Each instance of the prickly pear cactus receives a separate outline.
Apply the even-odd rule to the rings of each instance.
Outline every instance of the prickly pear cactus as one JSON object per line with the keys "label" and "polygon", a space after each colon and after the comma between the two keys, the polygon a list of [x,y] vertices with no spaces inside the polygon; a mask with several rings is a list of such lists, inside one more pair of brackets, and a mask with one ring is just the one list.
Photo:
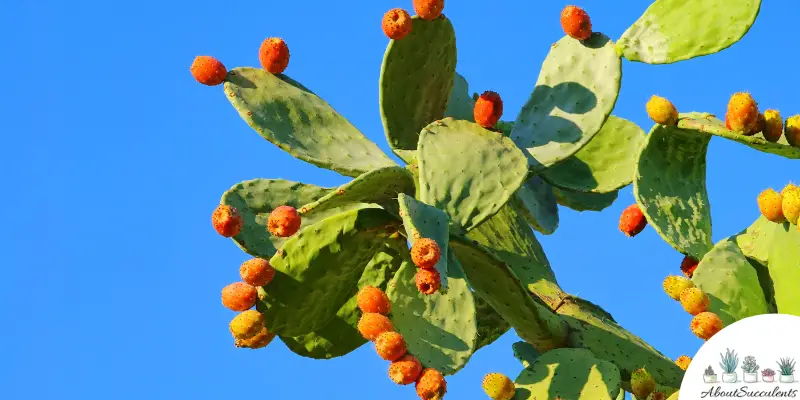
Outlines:
{"label": "prickly pear cactus", "polygon": [[241,67],[228,70],[219,62],[196,61],[190,70],[199,82],[209,86],[223,84],[222,92],[246,124],[267,140],[297,158],[353,179],[335,189],[279,179],[256,179],[239,182],[224,193],[212,219],[215,229],[249,254],[267,261],[275,276],[257,290],[256,309],[270,338],[276,335],[298,356],[321,359],[344,356],[372,340],[380,357],[395,361],[389,375],[396,383],[414,383],[423,399],[446,394],[444,377],[462,370],[477,350],[492,343],[511,328],[524,341],[513,344],[514,355],[523,363],[514,399],[619,399],[632,390],[631,377],[644,366],[666,396],[678,389],[684,371],[641,338],[621,327],[603,307],[564,292],[534,231],[547,235],[557,233],[560,206],[579,211],[603,211],[617,200],[620,190],[632,184],[641,217],[678,251],[700,262],[691,272],[693,284],[711,298],[708,308],[728,324],[750,315],[769,312],[800,313],[798,293],[792,286],[800,276],[800,232],[795,225],[759,219],[753,226],[716,244],[711,241],[710,205],[705,185],[705,155],[711,138],[722,137],[777,156],[800,159],[800,149],[785,139],[768,140],[762,135],[742,135],[728,130],[723,122],[705,113],[683,113],[674,126],[655,125],[648,133],[622,116],[613,115],[622,80],[622,58],[654,64],[670,63],[714,53],[737,42],[751,26],[760,8],[759,0],[730,0],[722,7],[717,0],[658,0],[616,41],[600,32],[575,32],[562,20],[566,35],[550,48],[529,98],[517,115],[503,116],[502,96],[496,92],[471,93],[468,80],[456,71],[457,50],[454,23],[434,4],[420,16],[384,20],[384,32],[390,37],[381,66],[379,109],[388,146],[406,165],[400,166],[320,97],[285,73],[292,72],[284,40],[270,37],[274,52],[260,53],[262,68]]}

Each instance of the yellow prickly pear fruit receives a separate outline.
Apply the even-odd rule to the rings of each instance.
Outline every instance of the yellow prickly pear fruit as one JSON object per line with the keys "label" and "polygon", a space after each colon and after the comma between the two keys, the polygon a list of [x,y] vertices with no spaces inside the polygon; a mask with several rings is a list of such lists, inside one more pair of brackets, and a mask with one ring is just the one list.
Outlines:
{"label": "yellow prickly pear fruit", "polygon": [[630,382],[631,388],[631,392],[635,395],[637,399],[646,399],[649,395],[655,391],[655,380],[645,368],[640,368],[632,372]]}
{"label": "yellow prickly pear fruit", "polygon": [[511,400],[515,394],[515,384],[506,376],[499,373],[489,373],[484,378],[482,384],[483,389],[492,400]]}
{"label": "yellow prickly pear fruit", "polygon": [[790,117],[786,120],[784,132],[787,142],[792,146],[796,147],[800,147],[800,115],[795,115]]}
{"label": "yellow prickly pear fruit", "polygon": [[735,132],[743,134],[748,134],[752,131],[758,120],[759,113],[757,103],[749,93],[743,92],[738,92],[731,96],[727,107],[726,120],[729,125],[729,129]]}
{"label": "yellow prickly pear fruit", "polygon": [[800,190],[795,186],[790,184],[781,192],[782,196],[782,212],[785,218],[791,223],[797,225],[800,217]]}
{"label": "yellow prickly pear fruit", "polygon": [[245,348],[256,349],[265,347],[273,340],[276,335],[273,333],[269,332],[267,328],[263,327],[257,334],[250,338],[246,339],[235,339],[235,346],[241,348]]}
{"label": "yellow prickly pear fruit", "polygon": [[783,120],[779,111],[773,109],[769,109],[764,112],[765,124],[762,133],[765,139],[771,142],[777,142],[780,138],[783,133]]}
{"label": "yellow prickly pear fruit", "polygon": [[676,125],[678,120],[678,111],[674,105],[668,99],[653,95],[646,104],[646,111],[651,119],[658,124],[665,125]]}
{"label": "yellow prickly pear fruit", "polygon": [[757,201],[761,212],[764,217],[770,221],[778,223],[782,223],[786,220],[782,210],[782,196],[772,188],[770,188],[763,191],[758,197]]}
{"label": "yellow prickly pear fruit", "polygon": [[681,293],[688,288],[694,287],[693,282],[687,278],[682,276],[669,276],[664,279],[662,286],[664,290],[669,296],[675,300],[680,300]]}
{"label": "yellow prickly pear fruit", "polygon": [[690,324],[690,328],[693,333],[701,339],[708,340],[724,328],[724,324],[720,317],[711,312],[703,312],[696,315],[692,320]]}
{"label": "yellow prickly pear fruit", "polygon": [[680,301],[685,311],[692,315],[696,315],[707,310],[710,304],[710,300],[707,294],[706,294],[700,289],[696,287],[692,287],[684,290],[680,296]]}
{"label": "yellow prickly pear fruit", "polygon": [[235,339],[245,340],[251,338],[261,332],[265,325],[264,316],[256,310],[247,310],[234,317],[230,323],[229,328]]}

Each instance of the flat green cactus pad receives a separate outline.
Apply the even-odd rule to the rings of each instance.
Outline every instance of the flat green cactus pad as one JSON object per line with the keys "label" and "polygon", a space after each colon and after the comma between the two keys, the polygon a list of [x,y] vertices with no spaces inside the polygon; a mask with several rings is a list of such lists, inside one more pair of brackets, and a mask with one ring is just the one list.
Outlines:
{"label": "flat green cactus pad", "polygon": [[[279,249],[287,239],[271,235],[267,228],[267,222],[270,212],[281,205],[287,205],[299,209],[305,204],[313,202],[323,197],[335,189],[320,187],[313,185],[278,179],[255,179],[238,183],[223,194],[220,203],[229,205],[237,209],[243,220],[243,224],[241,232],[231,239],[244,251],[252,256],[268,259]],[[332,208],[301,219],[301,230],[306,227],[338,213],[353,209],[378,206],[360,203],[350,203],[340,207]]]}
{"label": "flat green cactus pad", "polygon": [[579,212],[588,211],[601,211],[609,207],[615,202],[618,197],[618,191],[614,191],[606,193],[602,193],[580,192],[566,189],[552,188],[558,204]]}
{"label": "flat green cactus pad", "polygon": [[539,176],[533,176],[526,181],[515,194],[513,198],[517,208],[531,226],[538,231],[547,235],[554,233],[558,226],[559,222],[558,206],[555,194],[551,185],[546,182]]}
{"label": "flat green cactus pad", "polygon": [[694,272],[692,279],[695,285],[708,295],[711,300],[709,310],[717,314],[727,326],[746,317],[769,313],[769,308],[759,281],[758,273],[749,262],[733,240],[726,239],[716,244],[714,248],[705,255]]}
{"label": "flat green cactus pad", "polygon": [[774,285],[774,295],[778,313],[796,315],[800,316],[800,291],[797,287],[797,282],[800,282],[800,231],[796,225],[792,225],[786,222],[777,230],[770,250],[768,264],[771,279]]}
{"label": "flat green cactus pad", "polygon": [[577,152],[599,132],[615,105],[619,93],[621,76],[621,60],[615,51],[611,39],[600,33],[594,33],[592,37],[582,42],[566,36],[554,44],[543,64],[534,90],[518,115],[510,136],[518,146],[527,150],[532,172],[537,173],[568,158]]}
{"label": "flat green cactus pad", "polygon": [[710,207],[706,185],[706,155],[710,138],[695,131],[669,126],[655,125],[646,139],[639,158],[634,179],[634,196],[649,223],[663,239],[680,253],[687,254],[699,259],[712,248]]}
{"label": "flat green cactus pad", "polygon": [[420,131],[431,122],[443,118],[453,86],[456,63],[456,41],[454,29],[450,21],[445,16],[431,21],[425,21],[414,15],[411,33],[401,40],[391,40],[386,50],[383,61],[380,82],[380,109],[385,133],[389,144],[395,153],[406,162],[413,162]]}
{"label": "flat green cactus pad", "polygon": [[282,75],[274,75],[260,68],[243,67],[230,70],[224,86],[225,95],[244,120],[264,138],[296,157],[319,167],[330,169],[344,175],[353,177],[378,168],[397,164],[321,98],[289,78]]}
{"label": "flat green cactus pad", "polygon": [[408,170],[399,166],[391,166],[370,171],[359,176],[353,180],[328,193],[323,197],[300,208],[300,214],[304,217],[311,217],[319,213],[338,208],[345,207],[353,203],[374,203],[383,205],[394,204],[398,194],[403,193],[413,194],[415,190],[414,178]]}
{"label": "flat green cactus pad", "polygon": [[[339,310],[334,318],[322,328],[309,334],[295,337],[281,337],[281,339],[292,352],[301,356],[316,359],[329,359],[345,355],[365,344],[367,340],[362,337],[357,328],[361,313],[357,304],[357,290],[368,285],[386,290],[388,283],[399,269],[403,259],[396,249],[398,245],[391,245],[387,243],[372,259],[367,266],[358,283],[350,292],[351,297]],[[399,247],[405,247],[405,240],[400,240]]]}
{"label": "flat green cactus pad", "polygon": [[755,135],[749,136],[742,135],[731,131],[726,128],[724,122],[709,113],[683,113],[678,123],[678,127],[695,131],[709,135],[720,137],[741,143],[759,151],[782,156],[791,159],[800,159],[800,148],[790,146],[786,140],[785,136],[781,136],[780,140],[775,143],[770,142],[763,138],[761,132]]}
{"label": "flat green cactus pad", "polygon": [[770,221],[761,215],[752,225],[742,232],[732,238],[736,243],[744,255],[766,265],[768,262],[770,251],[773,243],[776,243],[776,239],[784,229],[783,224],[778,224]]}
{"label": "flat green cactus pad", "polygon": [[308,227],[289,238],[270,261],[277,272],[270,285],[259,288],[258,311],[263,314],[271,331],[282,336],[297,336],[314,332],[328,324],[351,296],[351,289],[356,286],[368,263],[385,242],[391,231],[399,228],[399,223],[387,212],[378,208],[364,208],[337,214]]}
{"label": "flat green cactus pad", "polygon": [[644,366],[658,383],[673,390],[680,387],[684,372],[673,361],[659,352],[640,338],[627,331],[605,315],[597,311],[599,307],[584,300],[570,297],[558,308],[558,312],[571,328],[569,342],[571,347],[578,347],[591,350],[598,358],[612,362],[619,368],[624,386],[628,384],[632,372]]}
{"label": "flat green cactus pad", "polygon": [[628,185],[632,182],[636,162],[638,158],[640,148],[645,138],[645,132],[636,124],[628,120],[611,115],[593,139],[576,153],[564,161],[545,170],[541,175],[547,182],[556,187],[582,192],[606,193],[615,191]]}
{"label": "flat green cactus pad", "polygon": [[629,60],[653,64],[661,64],[672,63],[718,52],[727,48],[738,41],[748,32],[760,10],[761,0],[656,0],[633,25],[624,32],[618,41],[617,47],[623,56]]}
{"label": "flat green cactus pad", "polygon": [[504,205],[523,183],[528,172],[528,165],[522,151],[508,138],[467,121],[447,118],[441,121],[430,124],[421,132],[419,146],[420,200],[446,212],[450,218],[451,228],[457,232],[468,231],[493,215]]}
{"label": "flat green cactus pad", "polygon": [[[401,193],[398,197],[398,202],[408,240],[412,246],[416,242],[418,238],[428,238],[434,240],[438,245],[442,255],[435,266],[436,269],[442,277],[448,276],[448,258],[447,256],[449,239],[448,220],[447,215],[441,210],[418,201],[414,198]],[[449,280],[441,280],[441,290],[446,291],[448,287]]]}
{"label": "flat green cactus pad", "polygon": [[555,399],[560,398],[574,400],[615,400],[621,389],[620,372],[615,365],[594,356],[592,352],[585,349],[563,348],[551,350],[539,356],[531,366],[522,371],[515,381],[517,389],[513,400]]}
{"label": "flat green cactus pad", "polygon": [[476,311],[477,339],[475,351],[481,348],[489,345],[506,333],[510,329],[510,325],[484,300],[478,296],[474,296],[474,300]]}
{"label": "flat green cactus pad", "polygon": [[474,352],[477,338],[476,311],[472,292],[469,288],[460,265],[451,252],[448,252],[448,273],[447,277],[449,289],[446,293],[438,292],[431,295],[422,295],[415,285],[415,276],[417,268],[409,259],[405,261],[389,286],[387,293],[392,304],[392,312],[390,317],[397,331],[403,335],[408,347],[408,352],[418,358],[424,367],[438,369],[443,375],[451,375],[464,367]]}
{"label": "flat green cactus pad", "polygon": [[449,97],[444,117],[453,117],[451,118],[474,122],[474,108],[475,100],[470,96],[468,82],[462,75],[455,73],[453,87]]}
{"label": "flat green cactus pad", "polygon": [[566,325],[552,312],[534,300],[530,294],[506,264],[481,246],[464,239],[451,238],[451,245],[463,267],[470,285],[474,289],[475,293],[484,299],[511,325],[522,339],[540,349],[547,350],[561,346],[566,335]]}
{"label": "flat green cactus pad", "polygon": [[540,355],[540,354],[533,346],[528,343],[524,342],[515,342],[512,346],[514,357],[518,359],[522,364],[524,368],[530,368],[531,366]]}

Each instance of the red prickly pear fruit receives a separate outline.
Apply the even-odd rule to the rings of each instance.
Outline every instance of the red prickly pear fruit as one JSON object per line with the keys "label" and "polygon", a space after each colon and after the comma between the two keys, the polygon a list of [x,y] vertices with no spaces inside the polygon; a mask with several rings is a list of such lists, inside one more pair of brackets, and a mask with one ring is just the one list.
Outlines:
{"label": "red prickly pear fruit", "polygon": [[241,348],[245,348],[256,349],[265,347],[273,340],[276,335],[273,333],[269,332],[267,328],[263,327],[257,334],[252,337],[248,339],[235,339],[234,346]]}
{"label": "red prickly pear fruit", "polygon": [[655,382],[653,378],[645,368],[640,368],[632,372],[630,382],[631,388],[631,392],[635,395],[637,399],[646,399],[649,395],[655,391]]}
{"label": "red prickly pear fruit", "polygon": [[391,363],[389,367],[388,374],[391,380],[397,384],[402,385],[407,385],[415,382],[421,373],[422,369],[422,365],[416,358],[410,355],[406,355]]}
{"label": "red prickly pear fruit", "polygon": [[256,303],[258,296],[256,288],[244,282],[236,282],[224,287],[221,294],[222,304],[227,308],[233,311],[244,311],[253,307]]}
{"label": "red prickly pear fruit", "polygon": [[408,12],[400,8],[395,8],[386,12],[382,20],[382,30],[389,39],[396,40],[402,39],[410,33],[412,28],[412,19]]}
{"label": "red prickly pear fruit", "polygon": [[275,271],[267,259],[260,258],[253,258],[242,263],[240,267],[240,275],[243,281],[250,285],[257,287],[264,286],[270,283],[274,277]]}
{"label": "red prickly pear fruit", "polygon": [[290,57],[290,53],[287,45],[282,38],[270,37],[263,41],[259,49],[259,60],[262,67],[267,71],[273,74],[282,74],[288,66]]}
{"label": "red prickly pear fruit", "polygon": [[431,20],[441,17],[444,7],[444,0],[414,0],[412,1],[415,12],[421,19],[426,20]]}
{"label": "red prickly pear fruit", "polygon": [[688,367],[692,360],[689,356],[683,355],[681,355],[681,356],[677,358],[675,362],[678,367],[685,371],[689,368]]}
{"label": "red prickly pear fruit", "polygon": [[694,287],[693,282],[687,278],[680,276],[669,276],[664,279],[662,285],[664,290],[672,299],[676,300],[680,300],[681,293],[688,288]]}
{"label": "red prickly pear fruit", "polygon": [[679,114],[677,108],[668,99],[653,95],[646,104],[646,110],[649,117],[656,123],[662,125],[676,125],[678,120]]}
{"label": "red prickly pear fruit", "polygon": [[714,313],[706,311],[698,314],[693,318],[690,324],[690,327],[693,333],[701,339],[708,340],[721,330],[723,329],[724,325],[723,321]]}
{"label": "red prickly pear fruit", "polygon": [[562,28],[567,35],[578,40],[586,40],[592,35],[592,26],[590,18],[586,11],[574,5],[567,5],[562,11],[560,17],[560,21]]}
{"label": "red prickly pear fruit", "polygon": [[388,315],[391,310],[391,304],[389,299],[385,292],[378,288],[368,285],[361,288],[357,294],[357,304],[360,310],[364,313],[375,313],[384,315]]}
{"label": "red prickly pear fruit", "polygon": [[241,217],[236,209],[228,205],[221,204],[216,208],[212,214],[212,223],[217,233],[225,237],[232,237],[238,235],[241,230],[243,222]]}
{"label": "red prickly pear fruit", "polygon": [[633,204],[629,206],[622,212],[619,223],[619,228],[626,236],[631,237],[635,236],[641,232],[647,225],[647,221],[641,210],[637,204]]}
{"label": "red prickly pear fruit", "polygon": [[362,337],[370,341],[374,341],[380,334],[387,332],[394,331],[394,327],[391,321],[386,316],[376,313],[364,313],[358,321],[357,328]]}
{"label": "red prickly pear fruit", "polygon": [[407,346],[402,334],[391,331],[389,332],[385,332],[377,336],[374,342],[376,351],[381,358],[388,361],[396,361],[407,353]]}
{"label": "red prickly pear fruit", "polygon": [[788,222],[797,225],[800,220],[800,190],[796,186],[789,184],[781,191],[782,203],[782,213]]}
{"label": "red prickly pear fruit", "polygon": [[426,295],[430,295],[436,293],[439,289],[441,285],[440,276],[437,270],[422,269],[418,269],[415,278],[415,282],[416,286],[421,293]]}
{"label": "red prickly pear fruit", "polygon": [[787,141],[791,146],[796,147],[800,147],[800,115],[795,115],[790,117],[786,120],[784,132]]}
{"label": "red prickly pear fruit", "polygon": [[786,219],[783,213],[782,206],[782,196],[772,188],[770,188],[761,192],[757,200],[759,208],[763,216],[770,221],[777,223],[783,223]]}
{"label": "red prickly pear fruit", "polygon": [[493,400],[510,400],[514,397],[516,388],[513,382],[505,375],[498,373],[490,373],[484,376],[482,383],[482,387],[485,393]]}
{"label": "red prickly pear fruit", "polygon": [[288,237],[294,235],[299,230],[301,223],[301,218],[296,209],[290,206],[279,206],[271,212],[268,218],[267,224],[269,232],[275,236],[282,237]]}
{"label": "red prickly pear fruit", "polygon": [[692,287],[684,290],[680,296],[680,301],[685,311],[692,315],[696,315],[703,312],[707,311],[710,304],[710,300],[707,294],[697,287]]}
{"label": "red prickly pear fruit", "polygon": [[440,400],[445,396],[447,389],[446,382],[443,375],[437,370],[431,368],[427,368],[422,371],[416,383],[415,387],[418,397],[423,400]]}
{"label": "red prickly pear fruit", "polygon": [[410,250],[412,261],[418,268],[427,269],[433,269],[440,259],[441,257],[441,249],[435,240],[428,238],[417,239]]}
{"label": "red prickly pear fruit", "polygon": [[753,127],[749,133],[746,133],[746,135],[750,136],[755,134],[760,133],[765,129],[766,125],[766,119],[763,113],[759,113],[756,122]]}
{"label": "red prickly pear fruit", "polygon": [[757,103],[749,93],[743,92],[738,92],[731,96],[727,108],[726,119],[729,123],[730,127],[729,129],[735,132],[743,134],[750,134],[753,128],[757,122],[759,113]]}
{"label": "red prickly pear fruit", "polygon": [[213,57],[209,56],[197,56],[194,60],[190,68],[190,71],[193,76],[199,83],[210,86],[215,86],[223,83],[227,75],[227,71],[224,65],[220,61]]}
{"label": "red prickly pear fruit", "polygon": [[773,142],[777,142],[783,134],[783,120],[779,111],[778,110],[768,109],[763,113],[765,124],[762,133],[763,137],[768,141]]}
{"label": "red prickly pear fruit", "polygon": [[681,263],[680,268],[682,272],[686,277],[691,278],[699,263],[699,261],[693,257],[689,256],[690,255],[685,255],[685,256]]}
{"label": "red prickly pear fruit", "polygon": [[265,326],[264,316],[256,310],[248,310],[239,314],[231,320],[229,327],[231,332],[235,339],[245,340],[253,337],[259,333]]}
{"label": "red prickly pear fruit", "polygon": [[500,119],[503,113],[503,103],[498,93],[491,91],[486,91],[479,96],[475,103],[474,108],[473,116],[476,123],[481,126],[488,129],[494,127]]}

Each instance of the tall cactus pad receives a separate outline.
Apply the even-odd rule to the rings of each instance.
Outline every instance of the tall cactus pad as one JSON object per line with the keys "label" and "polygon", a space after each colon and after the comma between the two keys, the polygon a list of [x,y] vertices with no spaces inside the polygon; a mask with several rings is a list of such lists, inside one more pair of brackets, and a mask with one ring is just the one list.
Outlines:
{"label": "tall cactus pad", "polygon": [[[357,326],[361,313],[358,307],[356,296],[359,288],[369,285],[386,290],[387,284],[399,269],[403,259],[395,248],[399,246],[393,246],[387,243],[372,259],[367,266],[358,283],[359,284],[350,291],[351,297],[338,311],[335,317],[322,328],[309,334],[295,337],[281,337],[281,339],[291,351],[300,356],[317,359],[329,359],[345,355],[360,347],[367,342],[358,331]],[[401,245],[405,245],[404,240]]]}
{"label": "tall cactus pad", "polygon": [[580,212],[585,211],[601,211],[609,207],[615,202],[618,197],[618,191],[614,191],[606,193],[579,192],[565,189],[553,188],[554,193],[558,204],[563,206]]}
{"label": "tall cactus pad", "polygon": [[533,176],[525,182],[515,194],[514,198],[517,208],[533,228],[542,233],[548,235],[554,233],[558,226],[559,222],[558,206],[555,194],[551,185],[546,182],[539,176]]}
{"label": "tall cactus pad", "polygon": [[461,75],[455,72],[453,87],[448,100],[444,116],[447,117],[474,122],[474,109],[475,101],[470,95],[468,81]]}
{"label": "tall cactus pad", "polygon": [[532,344],[539,350],[544,351],[564,345],[567,333],[566,326],[560,318],[542,305],[536,302],[505,263],[477,244],[462,240],[452,239],[451,247],[461,261],[468,280],[475,293],[488,302],[515,330],[522,339]]}
{"label": "tall cactus pad", "polygon": [[403,335],[408,347],[408,352],[418,358],[424,367],[436,369],[445,375],[453,374],[465,366],[475,349],[477,335],[476,312],[473,296],[458,262],[449,250],[445,255],[449,260],[448,276],[442,276],[442,280],[447,279],[449,288],[446,293],[438,292],[431,295],[421,294],[415,285],[414,278],[417,268],[410,260],[406,260],[392,282],[387,293],[393,306],[391,318],[396,330]]}
{"label": "tall cactus pad", "polygon": [[269,330],[283,336],[297,336],[307,334],[322,328],[334,318],[337,312],[351,296],[351,288],[356,286],[369,261],[381,247],[390,233],[398,228],[396,220],[386,211],[376,208],[366,208],[342,213],[326,219],[304,229],[286,241],[278,253],[269,261],[277,272],[270,285],[260,288],[257,309],[264,315]]}
{"label": "tall cactus pad", "polygon": [[592,37],[582,42],[566,36],[553,45],[544,62],[534,90],[517,117],[511,135],[515,143],[528,152],[533,173],[537,173],[570,157],[590,141],[601,128],[614,107],[619,93],[621,76],[621,60],[614,50],[612,41],[604,34],[594,33]]}
{"label": "tall cactus pad", "polygon": [[398,166],[391,166],[368,172],[330,192],[323,197],[311,203],[304,205],[300,210],[303,217],[309,217],[328,210],[347,206],[354,203],[362,203],[393,204],[399,193],[406,193],[413,194],[415,190],[415,184],[413,176],[405,168]]}
{"label": "tall cactus pad", "polygon": [[[428,238],[434,240],[439,247],[442,255],[435,266],[441,277],[448,277],[448,257],[444,256],[447,254],[449,240],[448,219],[446,214],[437,208],[427,205],[418,201],[414,198],[401,193],[398,197],[399,208],[408,239],[412,246],[416,242],[418,238]],[[448,289],[448,284],[449,280],[442,279],[440,290],[445,291]]]}
{"label": "tall cactus pad", "polygon": [[473,296],[476,310],[477,340],[475,347],[475,351],[481,348],[489,345],[506,333],[510,329],[510,325],[505,321],[499,313],[495,310],[484,300],[478,296]]}
{"label": "tall cactus pad", "polygon": [[622,55],[630,61],[638,61],[651,64],[661,64],[672,63],[718,52],[727,48],[738,41],[748,32],[760,10],[761,0],[656,0],[632,26],[627,29],[619,39],[617,46]]}
{"label": "tall cactus pad", "polygon": [[528,343],[524,342],[515,342],[512,346],[514,357],[518,359],[522,364],[524,368],[529,368],[535,361],[540,355],[540,354],[533,346]]}
{"label": "tall cactus pad", "polygon": [[[220,202],[236,208],[243,220],[242,232],[232,238],[241,249],[252,256],[268,259],[279,249],[287,239],[269,234],[267,227],[267,221],[270,213],[276,208],[283,205],[291,206],[299,209],[303,205],[318,200],[335,189],[320,187],[313,185],[278,179],[253,179],[236,184],[223,194]],[[368,207],[368,204],[352,203],[338,208],[330,208],[325,211],[302,219],[301,229],[338,213],[352,209]]]}
{"label": "tall cactus pad", "polygon": [[700,113],[695,112],[682,114],[678,123],[678,127],[720,137],[738,142],[746,145],[761,152],[770,153],[792,159],[800,159],[800,148],[790,146],[786,140],[785,136],[781,136],[780,140],[776,143],[770,142],[763,138],[761,133],[756,135],[748,136],[742,135],[731,131],[726,128],[724,122],[720,120],[708,113]]}
{"label": "tall cactus pad", "polygon": [[739,249],[734,241],[726,239],[719,243],[705,255],[694,272],[692,279],[695,285],[708,295],[710,299],[709,311],[716,313],[727,326],[737,321],[750,316],[769,313],[769,308],[759,281],[757,272]]}
{"label": "tall cactus pad", "polygon": [[537,358],[531,366],[522,371],[515,381],[517,389],[514,399],[519,400],[552,399],[559,398],[575,400],[615,400],[621,389],[620,372],[614,364],[598,358],[589,350],[564,348],[548,351]]}
{"label": "tall cactus pad", "polygon": [[763,264],[768,264],[770,252],[773,244],[777,244],[777,238],[784,229],[784,225],[771,222],[761,215],[754,223],[743,232],[733,237],[733,239],[746,257],[751,258]]}
{"label": "tall cactus pad", "polygon": [[710,207],[706,185],[706,155],[710,137],[698,134],[697,131],[668,126],[656,125],[647,136],[638,161],[634,179],[634,195],[648,221],[664,240],[679,252],[700,259],[712,248]]}
{"label": "tall cactus pad", "polygon": [[245,67],[232,69],[224,85],[225,95],[244,120],[264,138],[296,157],[319,167],[330,169],[347,176],[357,176],[377,168],[396,164],[372,142],[321,98],[289,78],[282,75],[274,75],[262,69]]}
{"label": "tall cactus pad", "polygon": [[420,200],[445,211],[449,216],[454,231],[468,231],[496,213],[522,185],[528,172],[528,165],[522,151],[508,138],[467,121],[447,118],[428,125],[422,132],[419,139]]}
{"label": "tall cactus pad", "polygon": [[415,16],[410,34],[401,40],[391,40],[384,55],[380,81],[380,109],[385,133],[388,141],[395,154],[407,162],[413,162],[420,131],[431,122],[443,118],[453,86],[457,55],[455,33],[451,23],[445,16],[429,21],[423,20]]}
{"label": "tall cactus pad", "polygon": [[633,178],[633,173],[640,149],[645,137],[645,132],[633,122],[611,115],[592,140],[576,153],[564,161],[549,168],[542,173],[542,177],[553,186],[570,190],[585,192],[607,193],[617,190],[630,184]]}
{"label": "tall cactus pad", "polygon": [[800,231],[797,226],[784,222],[776,232],[769,256],[768,267],[773,282],[778,313],[789,314],[800,316],[800,291],[797,287],[797,283],[800,279]]}

